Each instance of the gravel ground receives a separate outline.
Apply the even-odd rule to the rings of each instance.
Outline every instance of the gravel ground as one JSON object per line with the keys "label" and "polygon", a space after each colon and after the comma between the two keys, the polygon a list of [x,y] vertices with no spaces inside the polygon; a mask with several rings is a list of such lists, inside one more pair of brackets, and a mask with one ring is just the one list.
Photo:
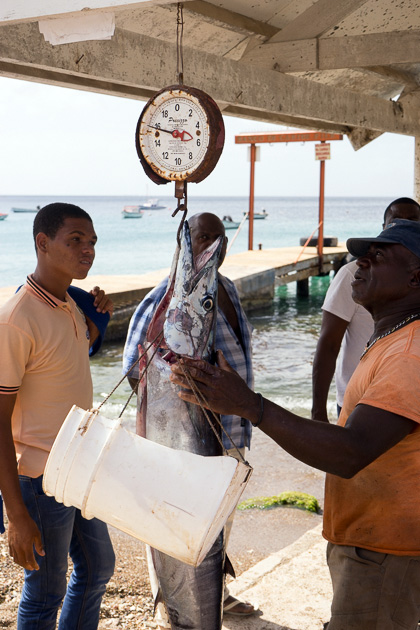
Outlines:
{"label": "gravel ground", "polygon": [[[124,628],[134,630],[154,628],[152,599],[149,584],[145,552],[143,543],[112,528],[110,532],[116,555],[116,570],[108,586],[102,603],[99,630],[119,630]],[[321,522],[322,516],[291,508],[281,507],[266,511],[255,510],[237,511],[228,547],[228,554],[238,576],[264,558],[292,543],[304,533]],[[261,432],[255,430],[251,450],[248,459],[254,470],[242,499],[260,496],[269,496],[286,491],[299,491],[313,494],[322,504],[324,475],[298,462],[288,455]],[[7,533],[0,538],[0,629],[16,630],[16,617],[22,582],[22,570],[11,560],[8,553]]]}

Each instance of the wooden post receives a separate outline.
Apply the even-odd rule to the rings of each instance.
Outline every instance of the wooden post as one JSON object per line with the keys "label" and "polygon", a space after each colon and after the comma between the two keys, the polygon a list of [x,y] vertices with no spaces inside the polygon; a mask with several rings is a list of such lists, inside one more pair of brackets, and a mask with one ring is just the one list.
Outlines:
{"label": "wooden post", "polygon": [[249,227],[248,250],[253,250],[253,238],[254,216],[254,191],[255,171],[256,149],[256,145],[252,143],[250,145],[250,184],[249,207],[249,211],[248,215]]}
{"label": "wooden post", "polygon": [[[325,177],[325,160],[321,158],[320,163],[320,181],[319,204],[319,222],[318,239],[318,243],[319,273],[323,272],[322,271],[323,261],[323,251],[324,229],[324,199]],[[325,143],[324,139],[321,143]]]}

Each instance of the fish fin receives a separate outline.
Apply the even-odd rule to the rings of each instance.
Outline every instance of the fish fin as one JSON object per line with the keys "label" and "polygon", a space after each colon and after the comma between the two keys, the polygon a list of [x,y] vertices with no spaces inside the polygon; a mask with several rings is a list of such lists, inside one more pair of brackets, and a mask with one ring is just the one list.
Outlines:
{"label": "fish fin", "polygon": [[159,583],[155,568],[153,554],[153,548],[146,544],[146,554],[150,584],[154,601],[154,608],[153,615],[159,629],[167,628],[171,628],[169,617],[166,606],[164,602],[163,595]]}
{"label": "fish fin", "polygon": [[225,555],[224,570],[224,574],[226,575],[230,575],[234,578],[236,578],[236,574],[232,564],[227,554]]}
{"label": "fish fin", "polygon": [[155,617],[156,613],[159,604],[163,604],[164,606],[164,601],[162,592],[160,588],[160,586],[154,600],[154,609],[153,613]]}

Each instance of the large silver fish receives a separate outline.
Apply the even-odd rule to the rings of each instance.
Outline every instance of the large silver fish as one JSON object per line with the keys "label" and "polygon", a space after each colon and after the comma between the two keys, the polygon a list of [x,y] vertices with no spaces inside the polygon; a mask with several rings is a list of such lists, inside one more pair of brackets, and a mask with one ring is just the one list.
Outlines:
{"label": "large silver fish", "polygon": [[[194,260],[188,222],[184,222],[180,249],[176,252],[166,292],[156,311],[147,333],[147,342],[150,346],[140,365],[140,374],[147,361],[148,365],[139,387],[137,428],[138,432],[149,439],[172,448],[207,456],[222,455],[222,447],[203,412],[199,406],[185,403],[177,395],[179,388],[169,381],[171,360],[175,354],[209,360],[212,352],[217,311],[218,262],[222,246],[221,237]],[[222,625],[223,579],[225,559],[224,538],[221,532],[206,557],[198,567],[187,565],[155,549],[151,553],[157,580],[153,588],[154,575],[150,578],[157,603],[164,602],[172,630],[220,630]]]}

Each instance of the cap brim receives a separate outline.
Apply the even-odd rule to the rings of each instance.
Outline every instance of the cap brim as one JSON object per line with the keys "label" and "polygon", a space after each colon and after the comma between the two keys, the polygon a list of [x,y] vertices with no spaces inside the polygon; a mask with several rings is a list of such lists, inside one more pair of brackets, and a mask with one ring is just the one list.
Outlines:
{"label": "cap brim", "polygon": [[347,248],[349,252],[352,256],[358,257],[363,256],[368,252],[369,248],[372,243],[394,243],[396,242],[390,239],[380,238],[349,238],[346,243]]}
{"label": "cap brim", "polygon": [[85,315],[87,317],[93,322],[99,331],[99,335],[91,347],[89,353],[91,357],[98,351],[101,346],[110,317],[109,313],[99,313],[94,306],[94,302],[95,296],[75,286],[70,286],[68,289],[68,293]]}

